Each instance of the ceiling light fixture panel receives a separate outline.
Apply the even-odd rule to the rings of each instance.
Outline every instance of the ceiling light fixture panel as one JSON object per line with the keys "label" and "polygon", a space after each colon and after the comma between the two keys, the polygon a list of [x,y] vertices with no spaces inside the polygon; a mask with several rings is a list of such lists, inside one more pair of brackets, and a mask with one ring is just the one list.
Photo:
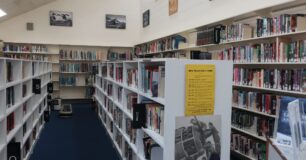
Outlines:
{"label": "ceiling light fixture panel", "polygon": [[0,10],[0,17],[2,17],[8,14],[5,12],[1,9]]}

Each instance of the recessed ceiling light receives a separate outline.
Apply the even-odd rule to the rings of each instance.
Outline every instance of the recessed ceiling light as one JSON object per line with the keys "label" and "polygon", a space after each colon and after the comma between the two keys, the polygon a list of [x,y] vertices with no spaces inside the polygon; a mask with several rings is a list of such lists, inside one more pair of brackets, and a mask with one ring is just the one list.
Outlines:
{"label": "recessed ceiling light", "polygon": [[2,17],[8,14],[5,12],[1,9],[0,10],[0,17]]}

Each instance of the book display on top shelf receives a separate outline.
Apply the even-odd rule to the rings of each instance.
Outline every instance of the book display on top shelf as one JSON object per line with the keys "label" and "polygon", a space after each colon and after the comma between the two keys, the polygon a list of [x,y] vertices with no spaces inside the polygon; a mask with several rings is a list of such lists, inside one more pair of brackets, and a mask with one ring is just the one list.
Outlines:
{"label": "book display on top shelf", "polygon": [[131,60],[135,57],[134,56],[131,50],[127,50],[123,52],[114,51],[111,49],[109,49],[107,53],[107,60],[113,61],[118,60]]}
{"label": "book display on top shelf", "polygon": [[15,43],[5,42],[3,49],[4,57],[21,59],[34,60],[44,61],[48,61],[48,54],[52,54],[53,53],[49,53],[47,45],[35,44],[29,44]]}
{"label": "book display on top shelf", "polygon": [[[94,98],[98,104],[99,108],[99,115],[110,136],[123,159],[130,155],[134,155],[139,159],[156,158],[160,160],[165,159],[175,159],[175,118],[184,115],[184,102],[185,92],[184,87],[178,87],[185,85],[185,66],[188,64],[212,64],[216,65],[216,72],[217,80],[216,84],[217,88],[222,86],[222,89],[216,91],[215,111],[214,114],[223,116],[219,123],[225,124],[222,130],[218,130],[220,137],[227,137],[221,140],[222,146],[220,145],[222,152],[218,155],[221,159],[229,156],[230,148],[225,146],[230,146],[230,135],[231,83],[232,65],[230,62],[212,61],[202,62],[204,61],[162,59],[154,59],[150,60],[144,60],[116,62],[104,62],[99,64],[99,70],[94,84],[95,90]],[[199,151],[209,157],[212,152],[206,153],[203,149],[203,144],[200,144]],[[123,148],[131,149],[132,153],[127,153]],[[213,139],[213,136],[208,136],[209,140]],[[211,141],[215,145],[217,141]],[[129,147],[124,146],[126,142]],[[225,68],[226,73],[222,72]],[[224,97],[217,97],[222,95]]]}
{"label": "book display on top shelf", "polygon": [[77,50],[67,50],[61,49],[59,53],[60,57],[60,60],[78,60],[91,61],[97,61],[102,60],[102,53],[101,53],[97,51],[93,51]]}
{"label": "book display on top shelf", "polygon": [[83,72],[87,73],[92,72],[92,67],[96,64],[82,63],[61,63],[60,66],[60,72],[63,73],[85,73]]}
{"label": "book display on top shelf", "polygon": [[144,44],[137,45],[135,48],[135,54],[138,56],[140,56],[148,54],[155,54],[161,52],[169,52],[186,47],[187,42],[186,38],[180,35],[174,35],[172,36],[171,36],[157,40]]}

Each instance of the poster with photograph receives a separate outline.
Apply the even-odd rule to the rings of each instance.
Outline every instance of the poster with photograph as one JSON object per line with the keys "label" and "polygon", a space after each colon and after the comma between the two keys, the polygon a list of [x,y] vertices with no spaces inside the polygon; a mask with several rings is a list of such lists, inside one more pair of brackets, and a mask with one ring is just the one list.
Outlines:
{"label": "poster with photograph", "polygon": [[176,117],[176,121],[175,128],[176,126],[175,135],[175,160],[220,160],[221,154],[221,139],[220,135],[222,126],[221,125],[221,115],[213,115],[209,116],[200,116],[180,117]]}
{"label": "poster with photograph", "polygon": [[72,12],[58,11],[50,11],[49,13],[50,25],[53,26],[61,26],[72,27],[73,23],[73,14]]}
{"label": "poster with photograph", "polygon": [[178,9],[178,0],[169,0],[169,15],[173,15],[173,14],[177,13]]}
{"label": "poster with photograph", "polygon": [[143,15],[143,28],[147,27],[150,23],[150,10],[148,10],[144,12]]}
{"label": "poster with photograph", "polygon": [[119,29],[126,29],[126,16],[124,15],[113,15],[107,14],[106,17],[106,28]]}

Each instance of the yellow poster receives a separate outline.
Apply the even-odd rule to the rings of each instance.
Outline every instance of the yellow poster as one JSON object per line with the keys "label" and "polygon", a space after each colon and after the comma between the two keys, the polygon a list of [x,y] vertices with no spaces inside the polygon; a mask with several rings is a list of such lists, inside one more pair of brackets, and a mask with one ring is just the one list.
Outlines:
{"label": "yellow poster", "polygon": [[186,65],[186,80],[185,87],[186,91],[185,100],[185,116],[202,115],[210,115],[214,113],[214,109],[215,87],[215,65],[211,64],[197,64],[193,65]]}

